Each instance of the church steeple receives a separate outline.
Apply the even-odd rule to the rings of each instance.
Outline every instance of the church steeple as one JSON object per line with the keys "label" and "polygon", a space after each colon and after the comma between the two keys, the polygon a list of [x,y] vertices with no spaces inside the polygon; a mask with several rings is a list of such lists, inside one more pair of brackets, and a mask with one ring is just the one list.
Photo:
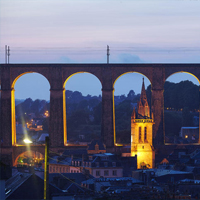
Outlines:
{"label": "church steeple", "polygon": [[142,91],[141,89],[140,101],[138,103],[138,115],[139,113],[140,117],[144,118],[148,117],[146,118],[150,118],[150,110],[147,99],[145,87],[144,81],[144,77],[143,76]]}
{"label": "church steeple", "polygon": [[143,79],[140,100],[138,103],[138,106],[137,113],[134,107],[131,117],[131,156],[133,156],[137,155],[137,169],[141,169],[145,167],[152,168],[154,167],[155,153],[153,146],[153,127],[154,121],[153,112],[151,116],[150,115],[150,108],[148,104],[147,97],[145,89],[144,78]]}

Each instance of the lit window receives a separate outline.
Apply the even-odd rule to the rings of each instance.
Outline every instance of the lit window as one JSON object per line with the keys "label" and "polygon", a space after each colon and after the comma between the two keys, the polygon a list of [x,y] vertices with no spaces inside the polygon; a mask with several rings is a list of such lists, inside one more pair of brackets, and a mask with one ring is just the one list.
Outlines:
{"label": "lit window", "polygon": [[185,135],[185,138],[188,138],[188,135]]}

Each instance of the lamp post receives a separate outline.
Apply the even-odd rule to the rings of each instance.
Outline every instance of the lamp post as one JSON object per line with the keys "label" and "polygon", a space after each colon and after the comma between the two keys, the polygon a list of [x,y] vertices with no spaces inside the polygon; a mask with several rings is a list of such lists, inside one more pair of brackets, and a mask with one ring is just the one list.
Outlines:
{"label": "lamp post", "polygon": [[49,137],[45,137],[45,159],[44,174],[44,199],[49,199],[49,157],[48,159],[49,151]]}
{"label": "lamp post", "polygon": [[[45,155],[44,170],[44,199],[49,199],[49,157],[48,159],[49,151],[49,138],[47,135],[45,138]],[[27,144],[31,144],[33,142],[27,138],[23,140],[25,141],[24,142]]]}

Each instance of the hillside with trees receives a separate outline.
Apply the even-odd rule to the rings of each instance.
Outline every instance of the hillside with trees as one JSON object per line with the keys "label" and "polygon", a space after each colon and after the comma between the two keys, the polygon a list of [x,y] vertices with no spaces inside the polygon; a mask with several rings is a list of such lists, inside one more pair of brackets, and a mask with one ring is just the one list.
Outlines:
{"label": "hillside with trees", "polygon": [[199,113],[198,112],[200,104],[200,98],[199,93],[200,87],[196,85],[189,81],[180,81],[182,82],[176,84],[170,82],[166,82],[164,88],[164,101],[165,109],[164,113],[165,121],[165,131],[166,141],[171,138],[175,138],[174,137],[178,138],[181,127],[196,127],[200,125],[196,122],[194,120],[195,117],[199,117]]}

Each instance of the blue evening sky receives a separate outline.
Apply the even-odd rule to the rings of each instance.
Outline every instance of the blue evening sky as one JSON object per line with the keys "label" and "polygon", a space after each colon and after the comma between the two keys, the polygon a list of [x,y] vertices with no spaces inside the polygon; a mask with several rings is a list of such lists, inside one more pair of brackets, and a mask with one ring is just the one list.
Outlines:
{"label": "blue evening sky", "polygon": [[[106,63],[106,46],[110,45],[110,63],[200,63],[200,0],[91,0],[0,0],[0,63],[5,63],[5,45],[9,45],[11,50],[10,63]],[[16,98],[23,99],[25,94],[31,89],[33,99],[40,98],[49,99],[49,92],[45,92],[49,90],[48,82],[40,75],[29,74],[21,77],[17,82],[15,86],[16,92]],[[76,90],[82,89],[82,94],[101,95],[101,86],[98,80],[94,77],[88,74],[82,76],[76,75],[69,80],[66,85],[66,89]],[[134,74],[127,74],[116,81],[115,90],[116,94],[127,94],[131,88],[138,94],[141,88],[142,77]],[[181,73],[170,78],[175,82],[185,79],[194,80],[196,85],[200,83],[193,76]],[[145,79],[146,86],[149,85],[149,81]],[[94,85],[90,82],[94,83],[93,78],[97,81]],[[27,85],[32,81],[34,85]],[[77,84],[81,85],[76,87]]]}

